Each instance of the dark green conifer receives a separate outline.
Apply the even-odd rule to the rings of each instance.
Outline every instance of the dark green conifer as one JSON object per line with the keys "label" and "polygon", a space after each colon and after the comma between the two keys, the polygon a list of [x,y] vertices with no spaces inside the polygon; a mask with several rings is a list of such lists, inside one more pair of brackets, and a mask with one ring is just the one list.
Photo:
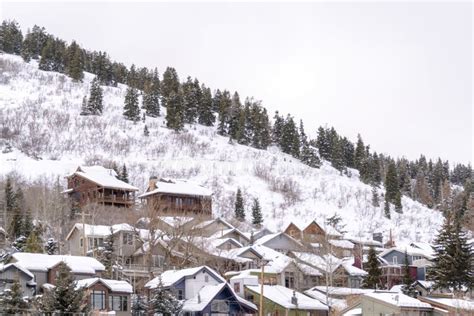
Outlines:
{"label": "dark green conifer", "polygon": [[236,219],[238,219],[240,221],[244,221],[245,219],[245,213],[243,197],[240,188],[238,188],[236,195],[235,203],[235,207],[234,212]]}
{"label": "dark green conifer", "polygon": [[129,87],[127,90],[126,97],[125,95],[124,110],[123,115],[124,115],[126,119],[136,122],[140,121],[140,111],[138,97],[138,92],[135,88]]}
{"label": "dark green conifer", "polygon": [[362,286],[363,288],[374,289],[379,288],[380,283],[380,279],[382,275],[382,272],[380,268],[380,264],[377,258],[377,255],[374,248],[370,247],[368,255],[368,260],[367,265],[363,267],[368,273],[364,279]]}
{"label": "dark green conifer", "polygon": [[263,223],[263,218],[260,205],[258,198],[254,198],[252,209],[252,224],[259,226]]}

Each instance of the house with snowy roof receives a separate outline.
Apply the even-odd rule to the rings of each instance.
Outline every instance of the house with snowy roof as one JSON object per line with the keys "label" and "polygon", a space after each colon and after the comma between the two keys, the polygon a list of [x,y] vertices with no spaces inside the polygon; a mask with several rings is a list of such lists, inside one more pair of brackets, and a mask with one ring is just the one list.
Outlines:
{"label": "house with snowy roof", "polygon": [[264,267],[264,278],[263,283],[269,285],[281,285],[290,288],[301,290],[307,289],[315,285],[320,284],[322,275],[318,270],[304,263],[299,262],[288,256],[282,253],[262,245],[252,245],[241,249],[238,254],[241,258],[254,258],[253,268],[237,272],[232,272],[226,273],[226,277],[233,277],[237,275],[249,275],[260,276],[261,271],[260,266],[262,259],[267,261]]}
{"label": "house with snowy roof", "polygon": [[97,278],[89,278],[76,281],[76,289],[84,289],[86,299],[90,309],[93,312],[114,312],[114,315],[121,316],[130,315],[131,309],[131,295],[133,292],[133,287],[127,281],[104,279],[96,277]]}
{"label": "house with snowy roof", "polygon": [[[263,315],[287,315],[291,316],[295,315],[325,316],[329,315],[329,307],[319,301],[292,289],[287,288],[279,285],[263,285],[263,306],[259,306],[263,311]],[[245,294],[247,298],[256,304],[260,303],[261,285],[247,285],[245,288]]]}
{"label": "house with snowy roof", "polygon": [[209,237],[212,235],[216,234],[218,232],[222,232],[234,228],[234,226],[227,221],[221,217],[217,217],[217,218],[202,221],[193,226],[192,230],[194,230],[200,235],[204,237]]}
{"label": "house with snowy roof", "polygon": [[159,276],[148,282],[145,286],[150,292],[159,287],[160,287],[173,293],[177,299],[184,301],[183,310],[184,315],[200,315],[216,313],[230,315],[242,313],[243,314],[254,314],[257,310],[256,306],[252,303],[238,296],[234,291],[216,271],[206,266],[201,266],[192,268],[177,270],[169,270],[164,272]]}
{"label": "house with snowy roof", "polygon": [[307,252],[302,252],[292,251],[289,255],[301,263],[312,267],[317,270],[323,275],[331,275],[334,285],[342,287],[358,288],[361,286],[363,279],[367,274],[367,272],[354,266],[354,260],[351,258],[347,258],[341,259],[329,254],[323,255]]}
{"label": "house with snowy roof", "polygon": [[328,240],[329,239],[338,239],[342,238],[342,234],[336,230],[333,226],[329,225],[324,225],[315,219],[308,223],[301,223],[300,221],[296,220],[291,221],[284,231],[287,234],[298,240],[308,242],[316,243]]}
{"label": "house with snowy roof", "polygon": [[283,232],[278,232],[280,233],[268,234],[254,241],[254,245],[261,245],[283,253],[286,253],[293,250],[303,250],[304,246],[303,244],[289,235]]}
{"label": "house with snowy roof", "polygon": [[60,263],[63,262],[71,269],[71,272],[75,280],[77,280],[100,276],[105,269],[104,265],[94,258],[90,257],[62,255],[52,255],[33,253],[26,253],[18,252],[13,254],[9,260],[9,263],[14,263],[22,267],[34,275],[34,279],[36,283],[37,292],[41,291],[43,285],[48,284],[56,285],[56,274]]}
{"label": "house with snowy roof", "polygon": [[24,297],[32,297],[35,293],[36,283],[34,279],[34,275],[24,267],[17,263],[10,263],[8,264],[0,264],[0,293],[8,289],[10,289],[14,282],[18,281],[21,287],[22,293]]}
{"label": "house with snowy roof", "polygon": [[361,298],[362,315],[367,316],[394,315],[421,316],[427,316],[432,315],[433,307],[429,304],[401,293],[385,292],[366,293]]}
{"label": "house with snowy roof", "polygon": [[138,188],[118,179],[117,174],[113,169],[108,169],[101,166],[78,166],[74,172],[67,177],[67,189],[62,193],[66,193],[72,201],[73,205],[81,207],[91,203],[96,203],[102,205],[120,207],[132,207],[135,203],[135,193],[139,190]]}
{"label": "house with snowy roof", "polygon": [[466,299],[449,297],[419,297],[418,299],[423,302],[430,304],[433,308],[433,315],[437,316],[452,315],[474,315],[474,301]]}
{"label": "house with snowy roof", "polygon": [[156,177],[151,177],[149,181],[149,185],[145,193],[138,196],[145,205],[161,216],[185,216],[198,217],[202,219],[211,218],[212,214],[212,192],[206,188],[202,186],[186,180],[175,180],[162,178],[158,180]]}

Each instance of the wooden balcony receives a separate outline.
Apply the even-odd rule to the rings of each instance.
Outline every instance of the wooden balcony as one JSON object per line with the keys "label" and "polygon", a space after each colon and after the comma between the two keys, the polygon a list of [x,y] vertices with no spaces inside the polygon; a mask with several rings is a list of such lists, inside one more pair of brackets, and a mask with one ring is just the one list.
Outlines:
{"label": "wooden balcony", "polygon": [[126,198],[115,196],[109,195],[111,196],[107,196],[101,197],[96,198],[97,203],[112,204],[112,205],[117,204],[130,206],[134,204],[135,202],[133,198]]}

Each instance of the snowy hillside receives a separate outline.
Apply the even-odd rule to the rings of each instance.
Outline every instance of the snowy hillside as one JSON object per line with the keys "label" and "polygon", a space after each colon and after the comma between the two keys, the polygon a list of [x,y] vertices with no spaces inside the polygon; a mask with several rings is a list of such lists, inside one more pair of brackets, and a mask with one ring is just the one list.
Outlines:
{"label": "snowy hillside", "polygon": [[[435,234],[442,222],[442,215],[406,197],[402,199],[404,214],[392,213],[391,221],[383,217],[383,208],[373,208],[371,202],[371,188],[358,180],[357,171],[353,170],[352,177],[341,176],[338,171],[325,163],[321,169],[311,169],[275,147],[265,151],[239,145],[229,144],[227,139],[216,134],[215,128],[196,125],[186,126],[186,132],[177,134],[166,128],[163,118],[146,118],[146,124],[151,132],[149,137],[143,137],[144,122],[135,124],[122,118],[123,101],[126,87],[122,85],[116,88],[104,87],[104,115],[99,117],[85,117],[79,115],[82,99],[87,94],[92,75],[87,73],[83,83],[73,83],[68,77],[55,73],[39,71],[35,62],[26,65],[19,56],[0,55],[0,124],[2,131],[0,142],[0,175],[15,171],[32,182],[39,177],[47,177],[52,181],[58,176],[63,176],[80,164],[106,164],[113,160],[119,163],[126,163],[132,184],[144,190],[150,175],[165,177],[189,179],[213,189],[214,215],[232,216],[234,196],[238,186],[242,189],[247,206],[247,218],[250,218],[250,207],[253,197],[259,197],[264,214],[264,224],[274,230],[283,228],[294,218],[300,222],[330,216],[336,212],[342,216],[347,231],[353,236],[366,235],[373,232],[383,232],[386,241],[391,228],[395,238],[400,240],[429,241]],[[11,145],[13,151],[7,150],[7,142]]]}

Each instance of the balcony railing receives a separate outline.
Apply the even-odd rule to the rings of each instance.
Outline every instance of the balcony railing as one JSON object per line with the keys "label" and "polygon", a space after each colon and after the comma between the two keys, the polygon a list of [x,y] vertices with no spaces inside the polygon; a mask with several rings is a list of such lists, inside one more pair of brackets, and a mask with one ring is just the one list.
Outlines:
{"label": "balcony railing", "polygon": [[143,273],[148,272],[150,268],[152,272],[162,272],[163,270],[162,268],[153,266],[149,268],[150,267],[140,264],[123,264],[122,266],[122,270],[125,272],[139,272]]}

